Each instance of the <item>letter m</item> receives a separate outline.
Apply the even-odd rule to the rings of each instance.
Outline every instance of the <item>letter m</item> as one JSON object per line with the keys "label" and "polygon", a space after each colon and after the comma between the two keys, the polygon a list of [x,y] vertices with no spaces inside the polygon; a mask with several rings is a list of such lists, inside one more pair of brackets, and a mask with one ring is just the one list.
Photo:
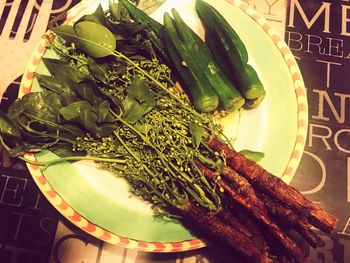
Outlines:
{"label": "letter m", "polygon": [[[330,25],[330,11],[331,3],[323,2],[322,1],[322,5],[314,15],[311,20],[309,20],[304,11],[299,1],[300,0],[290,0],[290,13],[288,25],[290,27],[294,27],[294,22],[295,10],[296,8],[299,12],[307,28],[310,29],[316,21],[321,15],[323,12],[324,14],[324,23],[323,32],[328,33],[330,33],[329,27]],[[318,1],[316,1],[312,3],[316,3]]]}

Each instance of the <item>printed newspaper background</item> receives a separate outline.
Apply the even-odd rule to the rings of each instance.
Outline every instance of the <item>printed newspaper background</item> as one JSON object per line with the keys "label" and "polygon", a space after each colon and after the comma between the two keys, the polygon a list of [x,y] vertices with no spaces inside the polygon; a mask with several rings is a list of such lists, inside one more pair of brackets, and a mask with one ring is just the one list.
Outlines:
{"label": "printed newspaper background", "polygon": [[337,1],[298,1],[294,0],[289,2],[286,25],[285,40],[296,57],[302,73],[307,90],[309,106],[309,125],[307,142],[301,163],[292,184],[302,191],[309,198],[316,202],[321,202],[324,207],[339,218],[337,229],[333,235],[323,236],[326,243],[326,248],[310,251],[312,262],[348,262],[350,258],[350,212],[349,208],[350,196],[350,163],[349,159],[350,147],[350,131],[349,100],[350,96],[349,75],[350,65],[349,61],[350,55],[350,47],[348,39],[350,35],[350,4],[349,0]]}
{"label": "printed newspaper background", "polygon": [[[350,199],[350,162],[347,156],[350,151],[349,128],[347,113],[347,100],[350,96],[347,85],[349,76],[345,73],[350,69],[348,61],[350,49],[345,43],[350,34],[350,5],[349,1],[287,0],[251,0],[246,2],[261,13],[283,36],[297,58],[308,90],[310,116],[309,135],[302,161],[292,184],[302,190],[310,198],[325,205],[328,209],[341,218],[336,233],[331,235],[322,235],[327,244],[325,248],[309,251],[310,262],[346,262],[350,257],[350,237],[348,203]],[[107,263],[111,262],[136,263],[158,262],[171,263],[215,263],[233,262],[224,255],[216,255],[214,249],[208,248],[184,253],[166,254],[159,254],[140,252],[110,245],[87,235],[65,220],[46,200],[40,193],[27,171],[23,163],[9,157],[1,148],[0,151],[0,262],[8,263],[32,263],[60,262],[65,263],[90,262]],[[17,93],[21,72],[19,72],[18,77],[8,88],[1,103],[1,108],[6,109]],[[79,2],[78,0],[53,0],[51,17]],[[0,29],[4,26],[4,16],[1,16]],[[8,0],[6,5],[10,6],[12,1]],[[146,5],[155,0],[145,1]]]}

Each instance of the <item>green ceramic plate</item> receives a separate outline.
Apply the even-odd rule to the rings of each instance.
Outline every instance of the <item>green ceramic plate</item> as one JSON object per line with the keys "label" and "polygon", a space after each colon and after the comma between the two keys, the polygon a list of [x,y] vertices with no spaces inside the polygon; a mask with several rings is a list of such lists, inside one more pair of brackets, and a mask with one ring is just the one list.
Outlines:
{"label": "green ceramic plate", "polygon": [[[288,182],[292,177],[299,162],[305,139],[307,123],[307,108],[304,85],[297,65],[287,46],[270,25],[255,11],[240,1],[227,2],[223,0],[206,0],[221,12],[242,38],[248,50],[250,63],[256,67],[268,94],[262,105],[256,109],[248,111],[241,111],[239,115],[230,115],[222,120],[227,136],[235,139],[235,149],[249,149],[265,152],[265,158],[259,163],[265,168]],[[29,166],[35,180],[44,194],[62,214],[82,229],[101,239],[128,247],[161,252],[194,249],[205,245],[202,241],[197,239],[177,220],[158,220],[153,217],[151,207],[138,198],[130,196],[127,183],[104,171],[98,169],[94,163],[84,161],[73,164],[64,163],[50,167],[42,173],[34,166]],[[195,12],[193,0],[168,0],[152,15],[161,22],[163,13],[175,7],[190,26],[203,36],[203,29]],[[47,72],[40,61],[40,56],[55,56],[44,49],[42,42],[35,51],[22,81],[21,92],[25,93],[39,88],[32,73],[36,71],[42,73]],[[84,14],[93,12],[100,1],[89,0],[72,9],[69,15],[69,20],[75,20]],[[52,153],[45,151],[33,157],[42,160],[57,158]],[[107,1],[101,1],[104,7],[108,6]]]}

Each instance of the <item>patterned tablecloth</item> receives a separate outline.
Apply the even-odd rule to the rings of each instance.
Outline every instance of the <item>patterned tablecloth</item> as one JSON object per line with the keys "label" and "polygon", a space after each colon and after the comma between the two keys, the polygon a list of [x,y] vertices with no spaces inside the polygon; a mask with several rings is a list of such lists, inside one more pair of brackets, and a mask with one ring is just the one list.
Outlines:
{"label": "patterned tablecloth", "polygon": [[[163,254],[140,252],[111,245],[96,239],[84,233],[68,222],[53,208],[40,193],[27,171],[23,163],[11,158],[0,147],[0,262],[8,263],[33,263],[60,262],[64,263],[93,262],[109,263],[156,262],[176,263],[233,262],[232,259],[225,259],[225,255],[218,255],[213,247],[183,253]],[[30,54],[45,29],[49,19],[77,4],[80,0],[0,0],[0,95],[2,95],[1,108],[6,109],[11,101],[16,97],[22,73]],[[306,5],[306,1],[266,0],[246,0],[247,3],[261,13],[278,31],[282,37],[288,32],[288,44],[295,45],[293,50],[299,51],[297,44],[298,35],[293,35],[292,30],[286,31],[286,23],[288,3],[292,3],[293,8],[306,17],[312,27],[312,17],[307,18],[301,6]],[[335,260],[337,256],[332,256],[333,243],[327,241],[327,247],[323,250],[314,251],[310,255],[311,262],[345,262],[347,251],[346,226],[343,231],[344,237],[342,242],[337,239],[345,248],[341,250],[344,255]],[[12,19],[11,7],[20,5],[19,15],[8,31],[8,21]],[[22,22],[19,27],[18,17],[28,21],[23,28]],[[23,31],[24,38],[15,37],[16,32]],[[317,5],[317,10],[326,11],[321,8],[317,1],[310,1]],[[322,40],[314,38],[314,45]],[[145,0],[146,4],[157,0]],[[347,1],[337,1],[346,4]],[[41,11],[46,4],[46,9]],[[337,48],[333,43],[333,49]]]}

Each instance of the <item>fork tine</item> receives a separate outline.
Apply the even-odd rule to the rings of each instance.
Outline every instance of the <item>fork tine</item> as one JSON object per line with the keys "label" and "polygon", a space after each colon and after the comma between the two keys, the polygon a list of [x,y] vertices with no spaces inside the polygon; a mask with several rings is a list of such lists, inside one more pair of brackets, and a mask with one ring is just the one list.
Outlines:
{"label": "fork tine", "polygon": [[32,12],[35,2],[35,0],[29,0],[25,8],[25,11],[21,19],[21,21],[18,29],[16,34],[16,38],[20,39],[24,39],[25,34],[28,27],[28,26]]}
{"label": "fork tine", "polygon": [[40,9],[33,28],[32,31],[30,38],[31,39],[38,39],[43,35],[46,30],[51,11],[52,10],[53,0],[43,0],[42,5],[41,3]]}
{"label": "fork tine", "polygon": [[14,0],[12,4],[10,12],[5,23],[5,25],[2,32],[2,36],[9,37],[17,14],[20,6],[20,0]]}
{"label": "fork tine", "polygon": [[1,9],[0,14],[0,19],[5,9],[6,4],[7,0],[0,0],[0,11]]}

